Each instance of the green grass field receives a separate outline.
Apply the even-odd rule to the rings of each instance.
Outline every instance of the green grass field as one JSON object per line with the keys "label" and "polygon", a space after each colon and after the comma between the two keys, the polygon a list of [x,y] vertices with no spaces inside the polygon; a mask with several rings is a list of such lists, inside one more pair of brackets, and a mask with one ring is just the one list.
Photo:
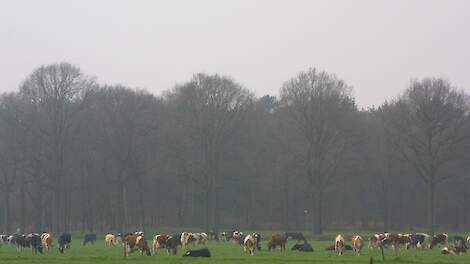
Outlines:
{"label": "green grass field", "polygon": [[[0,263],[42,263],[46,264],[63,263],[67,264],[96,263],[207,263],[222,263],[226,264],[237,263],[331,263],[369,263],[371,255],[376,263],[382,263],[379,251],[365,248],[361,256],[356,256],[351,250],[342,256],[337,256],[333,252],[324,250],[329,241],[309,241],[314,248],[315,252],[293,252],[289,249],[295,242],[290,240],[286,252],[275,251],[270,252],[266,251],[266,241],[262,242],[263,250],[255,252],[255,256],[249,256],[245,254],[242,247],[228,243],[210,241],[207,245],[212,255],[211,259],[203,258],[182,258],[183,251],[180,247],[176,256],[169,256],[164,250],[153,256],[141,256],[139,252],[134,252],[128,259],[123,259],[123,249],[121,246],[113,247],[104,247],[104,242],[101,238],[92,246],[82,246],[80,238],[73,238],[71,249],[64,254],[59,253],[56,245],[51,252],[46,252],[42,255],[33,256],[28,248],[18,254],[14,246],[3,245],[0,249]],[[397,258],[392,248],[385,250],[386,263],[470,263],[470,255],[452,256],[440,254],[440,249],[420,251],[414,250],[401,250]],[[193,248],[200,248],[203,246],[193,246]]]}

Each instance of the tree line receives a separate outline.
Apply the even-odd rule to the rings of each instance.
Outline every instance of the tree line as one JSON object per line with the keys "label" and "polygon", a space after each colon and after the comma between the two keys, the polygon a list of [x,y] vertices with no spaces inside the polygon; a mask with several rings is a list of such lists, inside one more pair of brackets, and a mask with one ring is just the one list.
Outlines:
{"label": "tree line", "polygon": [[200,73],[159,95],[121,85],[100,85],[77,66],[67,63],[39,66],[20,85],[18,91],[1,94],[0,101],[0,227],[5,234],[19,228],[23,231],[120,231],[166,227],[198,228],[217,231],[230,228],[307,230],[320,235],[326,228],[351,228],[397,230],[428,229],[431,233],[439,229],[470,229],[467,198],[469,194],[470,106],[469,94],[455,87],[446,79],[432,78],[412,80],[402,93],[377,107],[359,108],[352,93],[352,87],[333,74],[312,67],[284,82],[277,97],[267,95],[259,97],[229,76]]}

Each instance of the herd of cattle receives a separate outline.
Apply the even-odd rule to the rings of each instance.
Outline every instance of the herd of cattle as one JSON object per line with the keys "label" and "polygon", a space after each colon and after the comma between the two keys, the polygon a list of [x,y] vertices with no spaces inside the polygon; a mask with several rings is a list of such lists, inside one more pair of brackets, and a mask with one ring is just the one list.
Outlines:
{"label": "herd of cattle", "polygon": [[[105,245],[110,247],[122,245],[124,249],[124,256],[126,257],[133,252],[140,251],[141,255],[148,255],[157,254],[159,250],[166,249],[167,253],[176,255],[178,247],[188,249],[194,244],[205,245],[208,240],[215,240],[221,242],[230,242],[242,246],[247,254],[254,255],[256,251],[261,250],[261,233],[251,233],[246,235],[242,232],[235,230],[228,232],[216,233],[211,231],[207,233],[194,233],[184,232],[170,235],[164,234],[154,234],[152,249],[148,244],[146,237],[142,231],[121,235],[120,233],[114,234],[109,233],[105,235]],[[442,246],[441,253],[448,255],[458,255],[466,252],[470,245],[470,236],[466,239],[457,235],[450,240],[448,234],[439,234],[432,236],[422,233],[409,234],[391,233],[386,232],[368,237],[368,247],[382,249],[389,247],[393,248],[396,253],[400,248],[431,249],[438,245]],[[0,235],[0,244],[7,244],[15,246],[19,252],[25,248],[31,248],[33,254],[41,253],[51,250],[53,246],[51,233],[44,232],[40,235],[36,233],[24,234]],[[283,233],[273,234],[267,242],[267,249],[270,251],[279,247],[281,251],[285,250],[288,239],[298,240],[291,250],[307,252],[314,252],[313,248],[307,241],[301,232],[285,232]],[[360,255],[365,243],[362,237],[356,233],[351,239],[351,245],[347,245],[344,237],[339,233],[332,244],[324,249],[330,250],[341,256],[347,250],[351,250]],[[58,249],[60,253],[64,253],[66,249],[70,249],[71,239],[71,234],[65,233],[58,237]],[[206,248],[196,250],[187,250],[183,256],[198,257],[210,257],[210,251]],[[82,245],[93,244],[98,240],[96,234],[86,234]]]}

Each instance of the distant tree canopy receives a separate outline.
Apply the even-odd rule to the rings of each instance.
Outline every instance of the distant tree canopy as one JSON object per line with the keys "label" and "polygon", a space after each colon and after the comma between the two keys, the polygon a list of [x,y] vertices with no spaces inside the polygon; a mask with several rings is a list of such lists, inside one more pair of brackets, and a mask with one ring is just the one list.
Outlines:
{"label": "distant tree canopy", "polygon": [[454,88],[448,80],[432,78],[412,81],[400,96],[371,109],[358,109],[350,86],[333,74],[311,67],[286,81],[280,88],[279,98],[269,95],[258,97],[231,78],[223,75],[198,73],[189,80],[158,95],[120,85],[102,86],[75,65],[61,63],[38,67],[27,77],[17,92],[1,94],[0,102],[0,231],[8,233],[19,227],[23,231],[83,231],[124,232],[139,229],[155,230],[170,227],[221,231],[231,229],[298,229],[320,234],[327,228],[353,228],[397,230],[425,229],[430,230],[461,230],[470,228],[468,196],[470,147],[470,102],[468,93]]}

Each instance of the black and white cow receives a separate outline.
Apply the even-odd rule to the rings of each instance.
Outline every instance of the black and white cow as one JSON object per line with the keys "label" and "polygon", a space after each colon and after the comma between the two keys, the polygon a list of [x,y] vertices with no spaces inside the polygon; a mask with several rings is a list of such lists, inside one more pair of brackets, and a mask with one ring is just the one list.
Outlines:
{"label": "black and white cow", "polygon": [[59,247],[59,251],[60,253],[64,253],[65,249],[71,248],[70,247],[71,239],[71,235],[69,233],[65,233],[61,235],[58,240]]}
{"label": "black and white cow", "polygon": [[43,249],[42,240],[40,235],[36,233],[30,233],[32,234],[28,234],[25,238],[25,243],[27,246],[31,247],[32,251],[32,254],[37,254],[38,252],[42,254],[43,253]]}
{"label": "black and white cow", "polygon": [[308,252],[312,252],[314,251],[312,247],[309,243],[306,242],[302,244],[296,244],[290,249],[294,251]]}
{"label": "black and white cow", "polygon": [[438,234],[433,236],[431,242],[430,247],[428,248],[432,249],[435,246],[440,244],[446,246],[447,246],[448,240],[448,235],[443,233],[444,234]]}

